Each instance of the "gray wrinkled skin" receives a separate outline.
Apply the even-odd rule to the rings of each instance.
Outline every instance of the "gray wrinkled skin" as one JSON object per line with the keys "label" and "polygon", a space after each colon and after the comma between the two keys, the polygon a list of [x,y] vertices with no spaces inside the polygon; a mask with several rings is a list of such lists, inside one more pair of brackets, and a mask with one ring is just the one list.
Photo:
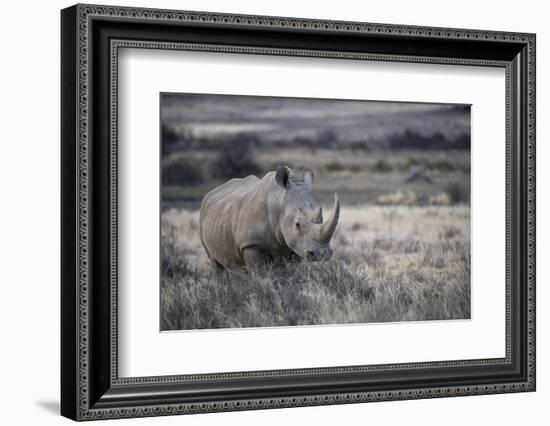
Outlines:
{"label": "gray wrinkled skin", "polygon": [[245,267],[250,270],[255,270],[266,263],[296,255],[302,259],[313,260],[330,259],[332,252],[329,243],[337,224],[339,215],[339,203],[336,193],[333,211],[330,217],[323,223],[322,210],[315,205],[312,194],[313,186],[313,174],[309,171],[305,172],[302,179],[297,178],[289,167],[279,165],[276,172],[270,171],[261,179],[251,176],[241,179],[233,179],[207,193],[202,202],[200,214],[200,227],[201,241],[209,258],[218,272],[226,268],[235,269]]}

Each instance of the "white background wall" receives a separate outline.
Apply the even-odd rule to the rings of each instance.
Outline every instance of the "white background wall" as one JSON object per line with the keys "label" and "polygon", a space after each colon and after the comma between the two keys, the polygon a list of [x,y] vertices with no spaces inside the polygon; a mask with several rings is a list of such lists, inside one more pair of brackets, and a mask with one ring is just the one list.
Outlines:
{"label": "white background wall", "polygon": [[[2,424],[68,424],[68,420],[58,416],[59,392],[59,213],[59,109],[60,52],[59,45],[59,10],[72,4],[64,0],[46,2],[30,1],[6,2],[2,5],[0,81],[1,124],[0,129],[0,322],[0,416]],[[398,1],[366,2],[343,0],[329,2],[285,0],[270,1],[234,0],[230,1],[216,0],[106,1],[102,4],[110,4],[195,10],[436,26],[533,32],[537,33],[537,94],[538,124],[537,173],[538,333],[538,391],[534,393],[413,401],[201,415],[150,419],[119,420],[120,424],[187,424],[192,425],[233,424],[237,425],[277,424],[344,424],[366,422],[377,424],[468,425],[488,422],[501,425],[547,424],[550,397],[549,316],[546,310],[550,302],[546,285],[550,277],[550,237],[549,232],[550,192],[544,188],[550,186],[550,168],[545,164],[550,158],[550,149],[547,143],[550,129],[545,118],[549,116],[550,34],[544,2],[539,0],[509,1]]]}

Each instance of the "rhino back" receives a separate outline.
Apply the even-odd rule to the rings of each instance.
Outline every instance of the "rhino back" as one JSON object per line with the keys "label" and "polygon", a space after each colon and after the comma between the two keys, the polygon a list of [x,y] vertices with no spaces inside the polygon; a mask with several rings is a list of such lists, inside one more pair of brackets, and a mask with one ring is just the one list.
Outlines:
{"label": "rhino back", "polygon": [[201,241],[209,257],[225,267],[243,263],[238,241],[239,223],[248,220],[242,216],[246,214],[250,200],[254,198],[253,194],[258,192],[258,187],[261,181],[256,176],[249,176],[242,179],[233,179],[212,190],[205,196],[201,205],[200,222]]}

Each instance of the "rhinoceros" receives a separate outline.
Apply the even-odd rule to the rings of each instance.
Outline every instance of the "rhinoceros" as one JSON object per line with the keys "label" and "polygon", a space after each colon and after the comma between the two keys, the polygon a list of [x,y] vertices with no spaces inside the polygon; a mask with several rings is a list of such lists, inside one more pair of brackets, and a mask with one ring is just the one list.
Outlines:
{"label": "rhinoceros", "polygon": [[340,206],[337,194],[334,194],[334,207],[330,218],[323,223],[322,207],[315,205],[313,198],[313,172],[305,171],[302,178],[297,177],[288,166],[278,166],[276,171],[270,171],[261,179],[255,176],[232,179],[207,193],[202,201],[200,213],[200,234],[202,244],[214,268],[218,272],[228,269],[238,269],[243,268],[253,271],[270,262],[293,257],[315,261],[329,258],[333,255],[329,243],[338,223]]}

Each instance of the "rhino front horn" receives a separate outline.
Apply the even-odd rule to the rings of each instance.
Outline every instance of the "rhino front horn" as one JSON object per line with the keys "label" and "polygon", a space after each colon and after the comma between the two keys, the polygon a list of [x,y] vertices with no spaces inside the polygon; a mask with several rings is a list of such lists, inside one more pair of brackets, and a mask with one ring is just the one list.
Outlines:
{"label": "rhino front horn", "polygon": [[325,223],[321,225],[321,239],[324,243],[330,241],[335,230],[339,219],[340,206],[337,194],[335,192],[333,212],[329,218]]}

